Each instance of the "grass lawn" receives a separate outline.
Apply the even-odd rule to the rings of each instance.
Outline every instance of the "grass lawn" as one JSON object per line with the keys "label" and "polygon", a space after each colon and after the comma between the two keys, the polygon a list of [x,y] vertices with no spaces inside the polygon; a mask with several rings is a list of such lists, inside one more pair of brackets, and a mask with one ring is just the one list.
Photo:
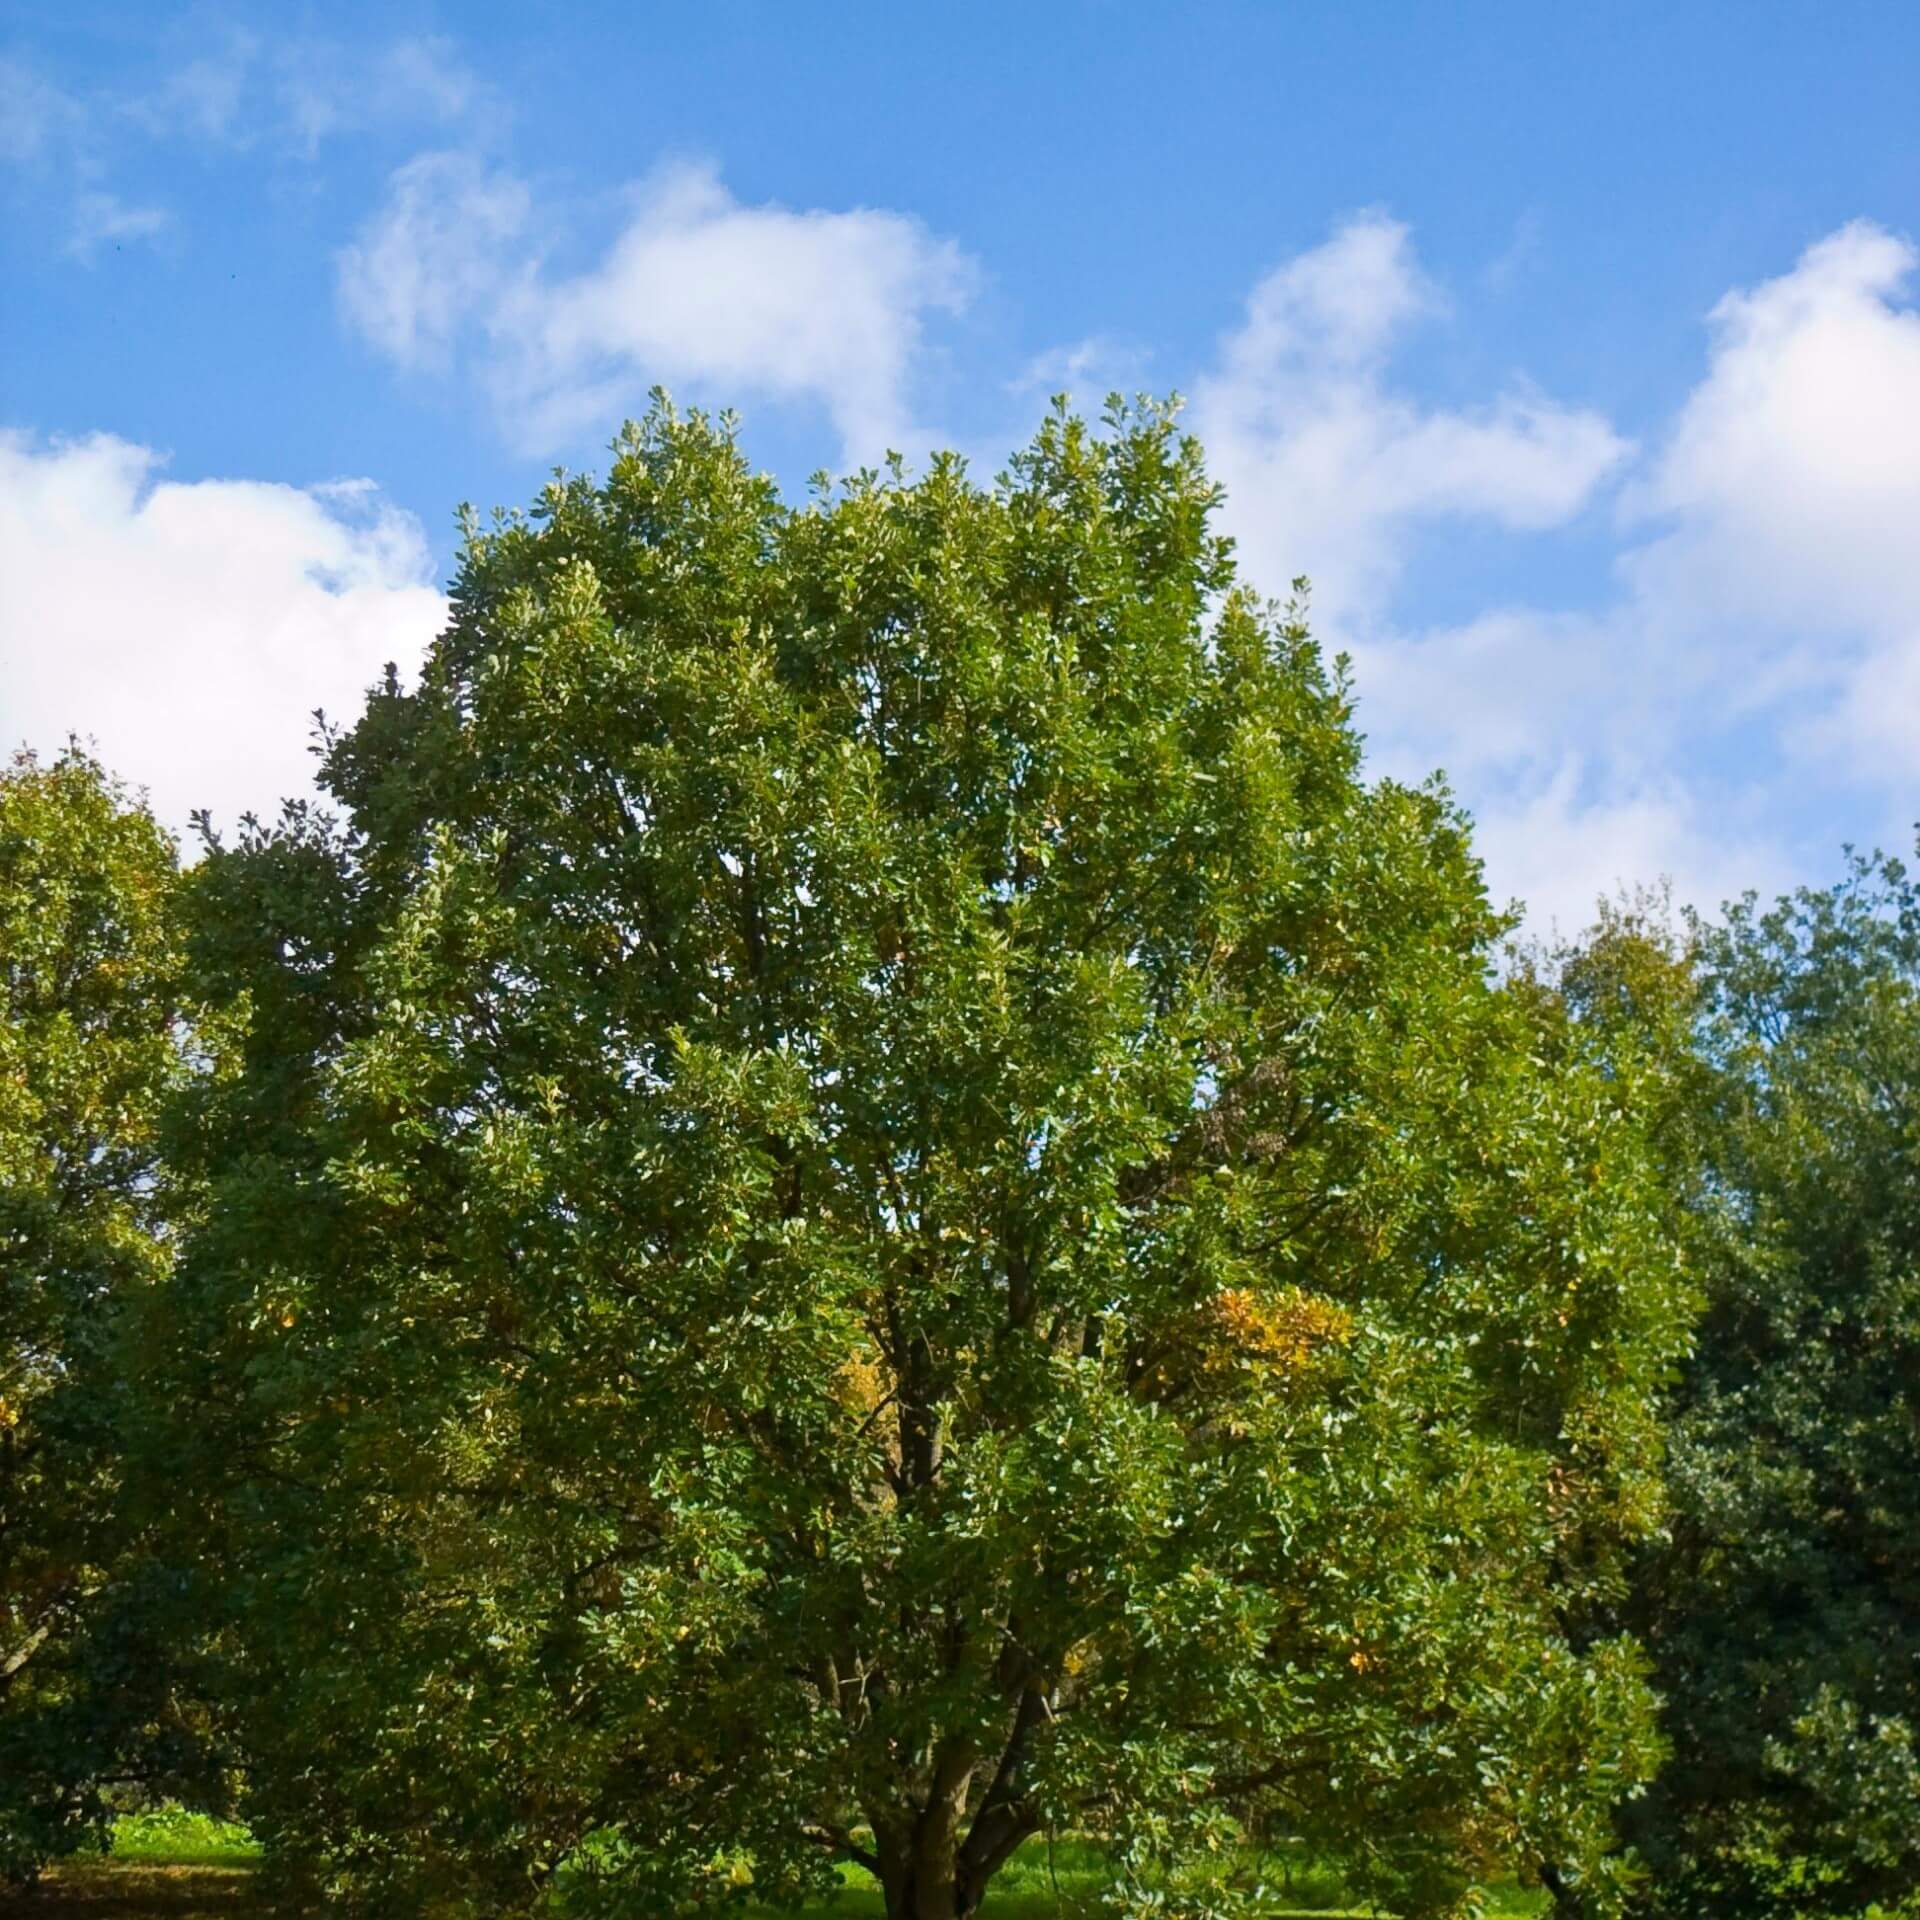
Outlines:
{"label": "grass lawn", "polygon": [[166,1812],[124,1818],[117,1824],[112,1855],[106,1861],[84,1860],[61,1868],[18,1903],[21,1920],[40,1915],[53,1920],[181,1920],[241,1920],[259,1910],[252,1898],[252,1870],[259,1851],[244,1829],[195,1815]]}
{"label": "grass lawn", "polygon": [[[261,1910],[250,1896],[250,1867],[167,1866],[150,1863],[115,1862],[66,1867],[21,1900],[16,1920],[254,1920]],[[1021,1886],[1016,1880],[993,1890],[981,1920],[1067,1920],[1092,1911],[1063,1884],[1058,1896],[1048,1887]],[[809,1910],[806,1920],[878,1920],[884,1911],[876,1889],[853,1886],[829,1907]],[[1311,1915],[1313,1920],[1358,1920],[1373,1909],[1276,1907],[1272,1915]]]}
{"label": "grass lawn", "polygon": [[250,1867],[167,1866],[149,1863],[118,1862],[72,1866],[59,1870],[15,1903],[18,1920],[119,1920],[249,1920],[260,1911],[251,1896],[252,1873]]}
{"label": "grass lawn", "polygon": [[[243,1829],[176,1812],[122,1820],[110,1859],[75,1862],[55,1872],[12,1910],[23,1920],[249,1920],[260,1911],[250,1891],[257,1850]],[[1101,1876],[1099,1856],[1082,1844],[1035,1842],[1002,1871],[983,1911],[983,1920],[1070,1920],[1093,1911]],[[1308,1868],[1295,1870],[1290,1885],[1277,1887],[1272,1920],[1291,1914],[1325,1920],[1374,1914],[1347,1904],[1333,1875]],[[883,1909],[878,1889],[858,1869],[848,1869],[846,1892],[829,1906],[810,1911],[807,1920],[881,1920]],[[1511,1891],[1493,1900],[1492,1914],[1520,1916],[1539,1913],[1539,1898]],[[748,1909],[755,1920],[771,1920],[764,1910]]]}

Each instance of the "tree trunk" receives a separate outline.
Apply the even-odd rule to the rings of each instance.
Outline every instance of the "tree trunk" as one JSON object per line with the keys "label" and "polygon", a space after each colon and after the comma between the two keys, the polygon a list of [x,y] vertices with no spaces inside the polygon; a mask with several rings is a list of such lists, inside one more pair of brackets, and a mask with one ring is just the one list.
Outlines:
{"label": "tree trunk", "polygon": [[951,1851],[943,1861],[937,1848],[930,1853],[915,1843],[913,1835],[907,1834],[900,1845],[881,1845],[882,1883],[888,1920],[962,1920]]}
{"label": "tree trunk", "polygon": [[1020,1846],[1039,1829],[1039,1823],[1029,1811],[1007,1802],[982,1808],[957,1858],[957,1913],[963,1920],[977,1910],[993,1877]]}
{"label": "tree trunk", "polygon": [[953,1801],[932,1803],[920,1817],[876,1832],[876,1850],[888,1920],[968,1920],[976,1913],[995,1874],[1039,1825],[1029,1814],[1006,1804],[980,1810],[963,1843],[960,1837],[966,1790],[962,1782]]}
{"label": "tree trunk", "polygon": [[920,1809],[874,1827],[889,1920],[963,1920],[969,1909],[961,1905],[960,1875],[961,1829],[974,1767],[974,1752],[964,1743],[947,1743],[936,1756],[926,1797]]}

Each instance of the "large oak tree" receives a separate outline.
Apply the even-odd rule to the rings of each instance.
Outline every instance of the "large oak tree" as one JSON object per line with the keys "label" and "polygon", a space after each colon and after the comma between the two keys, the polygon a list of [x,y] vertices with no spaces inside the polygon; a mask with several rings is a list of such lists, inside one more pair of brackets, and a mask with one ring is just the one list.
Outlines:
{"label": "large oak tree", "polygon": [[1440,1912],[1508,1864],[1605,1903],[1610,1809],[1653,1765],[1648,1701],[1633,1648],[1578,1628],[1657,1505],[1649,1393],[1680,1339],[1681,1293],[1621,1092],[1537,996],[1501,987],[1489,962],[1502,929],[1445,792],[1365,781],[1346,688],[1299,621],[1238,581],[1198,450],[1150,407],[1091,430],[1059,414],[992,487],[942,458],[921,478],[869,473],[789,508],[718,425],[661,408],[619,438],[606,480],[559,479],[530,514],[470,528],[447,628],[412,692],[389,682],[325,760],[344,825],[301,811],[209,855],[196,880],[209,987],[247,1031],[193,1124],[212,1199],[181,1265],[169,1399],[220,1497],[246,1679],[233,1704],[259,1824],[283,1865],[387,1912],[502,1913],[549,1899],[658,1912],[753,1886],[778,1899],[859,1862],[900,1920],[963,1915],[1028,1836],[1072,1826],[1104,1835],[1122,1883],[1195,1913],[1232,1900],[1232,1876],[1182,1873],[1238,1832],[1335,1843],[1407,1911]]}

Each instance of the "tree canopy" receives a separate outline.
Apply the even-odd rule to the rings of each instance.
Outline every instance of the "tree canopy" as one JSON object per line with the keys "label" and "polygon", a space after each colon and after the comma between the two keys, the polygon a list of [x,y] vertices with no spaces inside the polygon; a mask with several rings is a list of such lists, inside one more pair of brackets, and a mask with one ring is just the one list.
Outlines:
{"label": "tree canopy", "polygon": [[1859,859],[1832,889],[1801,892],[1764,911],[1750,896],[1715,924],[1694,920],[1684,952],[1617,916],[1590,945],[1573,976],[1575,995],[1666,1068],[1665,1183],[1707,1303],[1696,1350],[1670,1403],[1673,1524],[1638,1572],[1629,1616],[1653,1654],[1675,1753],[1632,1823],[1664,1912],[1854,1917],[1876,1901],[1897,1904],[1920,1880],[1920,1566],[1920,1483],[1912,1471],[1920,1392],[1920,894],[1898,861]]}
{"label": "tree canopy", "polygon": [[1587,1625],[1658,1509],[1652,1391],[1680,1347],[1686,1310],[1643,1132],[1586,1036],[1491,965],[1503,930],[1446,792],[1362,780],[1343,669],[1238,579],[1198,450],[1160,409],[1116,412],[1101,432],[1059,413],[991,487],[954,460],[860,475],[793,508],[744,463],[729,424],[660,407],[618,439],[606,479],[559,478],[530,513],[469,525],[449,623],[412,691],[390,679],[324,760],[341,824],[302,808],[207,855],[193,881],[201,980],[234,1039],[181,1135],[205,1207],[180,1254],[163,1399],[219,1517],[237,1662],[229,1710],[257,1821],[281,1861],[349,1905],[490,1914],[569,1903],[797,1896],[851,1859],[872,1869],[897,1920],[968,1914],[1011,1849],[1043,1829],[1096,1826],[1140,1900],[1175,1876],[1186,1912],[1231,1904],[1231,1884],[1177,1876],[1235,1831],[1336,1839],[1407,1913],[1440,1913],[1512,1862],[1605,1908],[1611,1812],[1658,1758],[1639,1655]]}
{"label": "tree canopy", "polygon": [[132,1381],[126,1345],[130,1315],[167,1269],[160,1199],[159,1136],[163,1100],[185,1071],[178,1024],[183,961],[173,846],[145,810],[76,748],[44,764],[24,754],[0,770],[0,1881],[72,1847],[103,1818],[102,1784],[139,1752],[148,1762],[174,1743],[170,1706],[140,1635],[130,1519],[122,1504],[123,1418]]}

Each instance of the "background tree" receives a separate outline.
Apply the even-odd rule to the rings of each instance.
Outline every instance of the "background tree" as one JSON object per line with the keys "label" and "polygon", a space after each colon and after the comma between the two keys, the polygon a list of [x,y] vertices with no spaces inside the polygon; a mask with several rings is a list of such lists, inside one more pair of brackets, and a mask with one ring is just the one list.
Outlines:
{"label": "background tree", "polygon": [[[505,1913],[566,1891],[669,1911],[734,1889],[796,1897],[849,1859],[873,1872],[898,1920],[969,1914],[1012,1849],[1045,1828],[1093,1826],[1136,1891],[1249,1828],[1337,1843],[1407,1912],[1437,1913],[1516,1860],[1605,1903],[1610,1809],[1653,1765],[1648,1699],[1631,1646],[1570,1631],[1655,1511],[1649,1399],[1684,1317],[1640,1132],[1564,1017],[1489,975],[1501,928],[1445,793],[1363,783],[1346,691],[1297,620],[1238,584],[1197,448],[1158,410],[1115,415],[1105,436],[1059,415],[990,490],[946,457],[920,479],[866,474],[789,510],[720,427],[661,408],[618,440],[607,481],[557,481],[532,513],[469,531],[447,628],[413,693],[389,682],[325,762],[346,829],[304,812],[210,854],[195,879],[205,980],[246,1031],[188,1135],[211,1197],[170,1298],[179,1319],[163,1400],[221,1505],[246,1668],[234,1705],[259,1825],[284,1868],[385,1911]],[[1178,1881],[1181,1912],[1231,1903],[1220,1874]]]}
{"label": "background tree", "polygon": [[1763,913],[1750,897],[1719,924],[1693,923],[1682,943],[1661,940],[1647,920],[1613,915],[1576,960],[1571,985],[1584,1013],[1613,1027],[1639,1059],[1665,1062],[1660,1136],[1683,1231],[1708,1298],[1697,1349],[1672,1405],[1673,1529],[1642,1570],[1632,1608],[1656,1661],[1675,1758],[1633,1820],[1657,1905],[1678,1914],[1855,1916],[1875,1900],[1894,1905],[1920,1883],[1920,1619],[1920,1485],[1913,1468],[1920,1400],[1920,894],[1897,861],[1859,860],[1832,890],[1799,893]]}
{"label": "background tree", "polygon": [[149,1571],[137,1565],[122,1490],[122,1418],[129,1397],[129,1319],[165,1270],[167,1254],[158,1213],[157,1144],[160,1104],[183,1070],[178,1028],[181,952],[173,846],[145,810],[76,748],[45,765],[21,755],[0,771],[0,1878],[18,1877],[73,1846],[102,1820],[107,1779],[156,1768],[177,1744],[176,1712],[146,1627]]}

